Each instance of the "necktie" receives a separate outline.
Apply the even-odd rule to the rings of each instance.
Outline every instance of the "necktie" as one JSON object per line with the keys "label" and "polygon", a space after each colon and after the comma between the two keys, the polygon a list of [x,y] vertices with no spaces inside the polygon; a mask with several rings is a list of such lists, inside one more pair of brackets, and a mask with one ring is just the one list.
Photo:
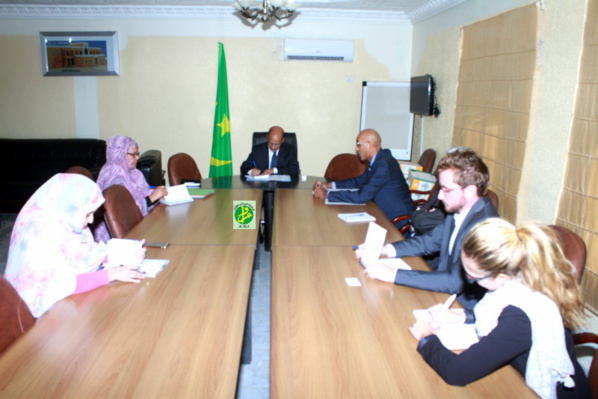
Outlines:
{"label": "necktie", "polygon": [[277,160],[278,162],[277,152],[274,152],[271,159],[271,169],[277,168]]}

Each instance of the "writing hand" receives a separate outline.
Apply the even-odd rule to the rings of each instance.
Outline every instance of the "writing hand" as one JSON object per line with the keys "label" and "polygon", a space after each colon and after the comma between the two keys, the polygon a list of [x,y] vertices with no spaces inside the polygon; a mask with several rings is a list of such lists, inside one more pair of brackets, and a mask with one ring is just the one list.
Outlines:
{"label": "writing hand", "polygon": [[251,176],[255,176],[260,175],[261,171],[259,169],[255,168],[252,168],[250,172]]}
{"label": "writing hand", "polygon": [[409,330],[414,337],[419,341],[424,337],[438,333],[439,327],[433,323],[430,323],[426,321],[418,321],[411,327],[409,327]]}
{"label": "writing hand", "polygon": [[389,267],[386,265],[379,263],[365,267],[364,273],[367,277],[387,282],[394,283],[397,271],[393,268]]}
{"label": "writing hand", "polygon": [[117,281],[138,283],[145,278],[145,275],[136,270],[139,266],[123,266],[119,267],[113,268],[107,270],[109,281]]}

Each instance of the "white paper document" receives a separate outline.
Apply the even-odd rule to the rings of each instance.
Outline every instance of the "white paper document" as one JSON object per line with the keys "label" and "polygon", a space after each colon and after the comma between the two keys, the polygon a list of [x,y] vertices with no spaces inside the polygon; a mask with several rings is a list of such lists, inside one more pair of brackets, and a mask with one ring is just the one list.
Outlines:
{"label": "white paper document", "polygon": [[375,263],[379,260],[386,236],[387,230],[373,222],[369,222],[368,230],[367,231],[360,262],[362,266],[366,267]]}
{"label": "white paper document", "polygon": [[141,241],[138,240],[113,238],[107,241],[107,248],[108,252],[107,257],[107,261],[104,266],[106,268],[114,267],[122,265],[139,265],[137,255],[142,248]]}
{"label": "white paper document", "polygon": [[185,184],[182,184],[174,186],[167,187],[168,195],[159,201],[166,205],[174,205],[184,203],[193,202],[193,198],[191,197]]}
{"label": "white paper document", "polygon": [[[478,342],[478,337],[475,328],[475,324],[455,323],[443,324],[437,334],[438,338],[447,349],[454,350],[463,350]],[[417,321],[426,321],[431,322],[432,318],[428,309],[417,309],[412,311]],[[452,309],[455,311],[463,311],[463,309]]]}
{"label": "white paper document", "polygon": [[246,176],[246,181],[269,181],[286,182],[290,182],[291,180],[291,176],[289,175],[263,175],[251,176],[250,175]]}
{"label": "white paper document", "polygon": [[144,274],[148,277],[156,277],[163,269],[169,262],[169,260],[163,259],[145,259],[139,267],[139,271]]}
{"label": "white paper document", "polygon": [[361,213],[339,213],[338,216],[340,219],[347,223],[363,223],[372,222],[376,220],[376,218],[368,213],[363,212]]}

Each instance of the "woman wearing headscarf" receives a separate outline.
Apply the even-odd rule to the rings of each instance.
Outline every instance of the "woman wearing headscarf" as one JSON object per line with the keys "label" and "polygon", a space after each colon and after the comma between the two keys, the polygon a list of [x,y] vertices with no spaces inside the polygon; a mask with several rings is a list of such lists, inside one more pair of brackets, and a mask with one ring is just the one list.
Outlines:
{"label": "woman wearing headscarf", "polygon": [[[125,136],[113,136],[108,140],[106,154],[106,163],[102,168],[96,182],[102,191],[113,185],[121,185],[127,188],[133,197],[143,216],[146,216],[149,212],[157,203],[162,198],[168,193],[163,185],[155,188],[150,188],[141,171],[136,168],[140,153],[139,152],[138,144],[132,138]],[[97,220],[96,224],[93,228],[93,233],[96,240],[105,242],[111,238],[107,227],[103,220]]]}
{"label": "woman wearing headscarf", "polygon": [[[139,282],[144,275],[133,269],[138,266],[123,266],[105,270],[98,270],[107,257],[107,244],[95,242],[88,226],[93,220],[94,213],[104,200],[100,190],[96,183],[86,177],[76,174],[57,174],[51,178],[38,189],[27,202],[18,215],[13,228],[5,273],[5,277],[9,280],[29,307],[34,316],[38,317],[58,301],[70,295],[86,292],[115,280],[130,282]],[[145,257],[145,250],[141,249],[135,256],[140,261]]]}

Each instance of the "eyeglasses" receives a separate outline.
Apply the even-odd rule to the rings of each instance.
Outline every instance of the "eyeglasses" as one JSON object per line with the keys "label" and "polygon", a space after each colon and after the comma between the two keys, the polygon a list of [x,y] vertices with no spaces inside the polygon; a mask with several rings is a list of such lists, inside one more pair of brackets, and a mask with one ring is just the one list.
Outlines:
{"label": "eyeglasses", "polygon": [[140,152],[136,152],[134,153],[127,153],[127,155],[134,157],[138,157],[140,156]]}
{"label": "eyeglasses", "polygon": [[447,194],[458,189],[462,189],[462,187],[460,186],[452,188],[441,187],[440,190],[445,194]]}
{"label": "eyeglasses", "polygon": [[476,278],[473,277],[466,273],[466,278],[468,282],[468,283],[473,284],[488,278],[493,277],[492,275],[488,275]]}
{"label": "eyeglasses", "polygon": [[361,142],[357,141],[356,144],[357,147],[359,147],[363,144],[369,144],[369,142],[365,141],[367,142]]}

